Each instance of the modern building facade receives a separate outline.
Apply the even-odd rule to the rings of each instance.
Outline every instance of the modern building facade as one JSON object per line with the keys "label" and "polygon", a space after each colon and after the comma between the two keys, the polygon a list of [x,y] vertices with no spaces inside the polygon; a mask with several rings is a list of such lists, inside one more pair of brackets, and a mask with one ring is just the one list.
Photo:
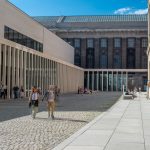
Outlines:
{"label": "modern building facade", "polygon": [[143,91],[146,87],[147,81],[147,50],[148,36],[147,15],[107,15],[105,16],[76,16],[40,17],[32,17],[37,21],[42,24],[48,29],[67,42],[75,48],[75,54],[74,61],[75,65],[85,68],[85,87],[95,90],[113,91],[122,90],[122,84],[129,88],[130,87],[142,87]]}
{"label": "modern building facade", "polygon": [[51,84],[60,87],[61,92],[64,93],[77,91],[78,86],[84,86],[84,69],[73,65],[74,57],[74,48],[47,29],[17,8],[6,0],[0,0],[0,62],[0,82],[7,87],[7,97],[9,98],[13,96],[12,88],[16,85],[20,87],[23,86],[28,96],[32,86],[36,86],[41,88],[42,92]]}

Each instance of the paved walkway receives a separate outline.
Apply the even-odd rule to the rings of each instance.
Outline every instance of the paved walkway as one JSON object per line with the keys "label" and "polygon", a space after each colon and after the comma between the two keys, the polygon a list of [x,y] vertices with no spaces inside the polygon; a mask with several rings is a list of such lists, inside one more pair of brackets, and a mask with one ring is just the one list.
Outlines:
{"label": "paved walkway", "polygon": [[96,117],[100,115],[100,114],[108,109],[117,101],[121,94],[122,93],[106,92],[95,93],[97,94],[87,95],[67,94],[61,96],[59,101],[57,105],[57,109],[55,114],[56,120],[47,119],[48,115],[46,111],[46,102],[40,102],[40,111],[34,121],[29,114],[28,104],[27,100],[0,100],[0,150],[44,150],[51,149],[55,147],[76,132],[90,122]]}
{"label": "paved walkway", "polygon": [[79,131],[66,140],[55,148],[53,149],[56,150],[110,150],[150,150],[150,101],[146,99],[146,97],[145,93],[141,93],[136,99],[132,100],[121,100],[116,103],[113,107],[106,112],[103,113],[94,120],[88,124]]}

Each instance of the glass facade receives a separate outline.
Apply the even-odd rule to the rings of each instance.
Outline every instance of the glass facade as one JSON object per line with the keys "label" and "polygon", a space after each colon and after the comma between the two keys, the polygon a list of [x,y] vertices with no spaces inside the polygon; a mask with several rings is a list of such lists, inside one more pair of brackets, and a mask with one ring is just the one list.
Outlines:
{"label": "glass facade", "polygon": [[17,43],[25,46],[31,48],[40,52],[43,52],[43,44],[33,39],[18,32],[6,26],[4,28],[4,38]]}

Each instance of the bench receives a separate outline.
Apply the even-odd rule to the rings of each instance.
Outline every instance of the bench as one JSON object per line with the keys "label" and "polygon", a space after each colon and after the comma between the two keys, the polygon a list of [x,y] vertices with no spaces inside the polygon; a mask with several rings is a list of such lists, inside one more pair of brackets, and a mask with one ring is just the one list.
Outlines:
{"label": "bench", "polygon": [[133,99],[134,98],[132,94],[128,94],[124,93],[123,96],[124,99]]}

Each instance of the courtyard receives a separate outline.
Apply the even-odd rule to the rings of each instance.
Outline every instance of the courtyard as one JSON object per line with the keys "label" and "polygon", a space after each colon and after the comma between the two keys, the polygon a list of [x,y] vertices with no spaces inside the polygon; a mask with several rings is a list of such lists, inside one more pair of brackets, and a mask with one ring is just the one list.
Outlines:
{"label": "courtyard", "polygon": [[39,111],[35,120],[32,119],[30,115],[30,110],[28,107],[28,99],[8,100],[0,100],[0,141],[0,150],[22,150],[20,149],[28,150],[42,150],[51,149],[55,147],[76,132],[90,122],[96,117],[110,108],[120,98],[121,94],[120,92],[101,92],[90,95],[67,94],[60,96],[59,102],[57,104],[57,109],[55,115],[56,119],[52,120],[47,118],[46,106],[46,102],[40,102],[40,106]]}

